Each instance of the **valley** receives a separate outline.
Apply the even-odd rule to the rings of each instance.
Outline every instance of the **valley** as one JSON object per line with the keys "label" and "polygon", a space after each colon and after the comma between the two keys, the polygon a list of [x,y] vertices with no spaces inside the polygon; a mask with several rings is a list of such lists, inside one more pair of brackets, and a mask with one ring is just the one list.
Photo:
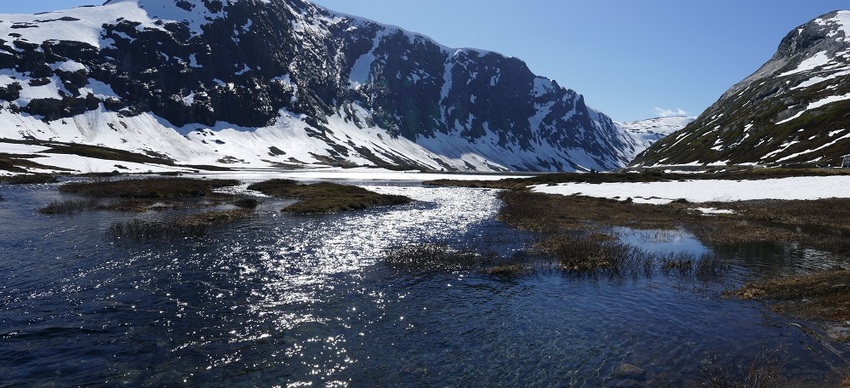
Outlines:
{"label": "valley", "polygon": [[850,169],[841,167],[850,150],[850,11],[829,12],[787,33],[773,57],[697,116],[655,108],[662,117],[620,123],[589,105],[581,93],[533,72],[524,61],[489,50],[447,47],[424,35],[297,0],[110,0],[103,4],[29,15],[0,14],[0,327],[0,386],[283,386],[850,386],[850,333],[847,292],[850,247]]}

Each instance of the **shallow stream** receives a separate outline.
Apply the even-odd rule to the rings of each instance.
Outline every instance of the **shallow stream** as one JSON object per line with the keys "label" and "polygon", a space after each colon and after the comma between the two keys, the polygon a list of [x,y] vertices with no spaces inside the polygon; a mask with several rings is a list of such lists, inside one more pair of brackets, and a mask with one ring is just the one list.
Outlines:
{"label": "shallow stream", "polygon": [[[290,216],[280,213],[280,201],[266,200],[253,217],[217,228],[205,237],[143,241],[116,240],[106,232],[114,221],[159,216],[100,212],[45,217],[34,210],[61,196],[54,185],[0,186],[0,312],[0,386],[54,385],[233,386],[529,386],[680,385],[697,380],[708,365],[735,365],[765,349],[780,355],[787,375],[804,384],[837,383],[848,371],[847,348],[828,340],[820,326],[772,314],[764,304],[724,298],[722,292],[755,275],[811,269],[834,258],[800,248],[730,247],[714,248],[733,268],[723,280],[701,280],[662,274],[621,278],[569,276],[552,270],[509,280],[473,271],[448,272],[393,268],[379,259],[390,250],[414,244],[434,243],[495,252],[504,257],[519,255],[533,243],[534,237],[511,229],[493,219],[501,205],[493,190],[423,187],[418,185],[368,183],[364,186],[379,192],[407,195],[418,201],[409,205],[325,216]],[[623,240],[650,250],[710,251],[684,231],[639,232],[622,229]],[[632,380],[617,371],[626,363],[644,371]]]}

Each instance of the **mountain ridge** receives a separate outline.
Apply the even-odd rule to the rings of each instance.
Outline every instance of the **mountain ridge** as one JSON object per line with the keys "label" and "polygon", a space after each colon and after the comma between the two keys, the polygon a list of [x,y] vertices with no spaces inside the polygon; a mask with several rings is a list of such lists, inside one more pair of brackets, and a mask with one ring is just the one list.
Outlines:
{"label": "mountain ridge", "polygon": [[[0,49],[0,100],[4,100],[0,120],[23,126],[18,130],[0,130],[0,137],[85,142],[164,154],[197,164],[223,163],[250,166],[270,166],[291,163],[310,164],[400,166],[440,170],[504,171],[509,170],[551,171],[608,170],[624,166],[641,148],[637,141],[616,127],[611,119],[586,105],[583,96],[547,78],[534,75],[522,61],[485,50],[447,48],[420,34],[331,11],[300,0],[111,0],[102,6],[15,17],[5,14],[0,25]],[[167,135],[167,144],[149,145],[139,141],[153,136],[131,132],[144,125],[158,136],[171,130],[180,136]],[[69,40],[59,40],[50,31],[68,30]]]}
{"label": "mountain ridge", "polygon": [[774,56],[751,75],[731,87],[709,108],[683,130],[657,142],[636,158],[632,166],[648,166],[686,164],[722,164],[799,165],[840,166],[843,155],[850,153],[850,41],[850,10],[827,13],[790,31],[781,41]]}

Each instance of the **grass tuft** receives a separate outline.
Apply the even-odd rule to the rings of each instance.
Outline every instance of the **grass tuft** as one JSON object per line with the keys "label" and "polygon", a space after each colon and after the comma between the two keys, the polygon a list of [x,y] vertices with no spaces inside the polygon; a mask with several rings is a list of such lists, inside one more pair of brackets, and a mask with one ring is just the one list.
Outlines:
{"label": "grass tuft", "polygon": [[487,268],[483,271],[490,275],[502,278],[512,278],[521,277],[529,274],[533,272],[533,269],[527,265],[519,264],[505,264],[503,265],[499,265]]}
{"label": "grass tuft", "polygon": [[63,201],[57,200],[52,201],[47,205],[37,210],[39,213],[47,215],[70,214],[75,214],[98,208],[99,202],[94,199],[84,199],[82,200],[67,200]]}
{"label": "grass tuft", "polygon": [[384,258],[384,262],[395,267],[417,270],[438,271],[456,271],[473,269],[494,262],[495,255],[483,255],[470,250],[459,250],[442,244],[418,244],[390,250]]}
{"label": "grass tuft", "polygon": [[145,240],[158,239],[179,239],[207,235],[212,226],[232,222],[250,215],[252,211],[245,209],[208,212],[175,219],[151,221],[135,219],[130,221],[113,223],[108,230],[108,234],[115,239]]}
{"label": "grass tuft", "polygon": [[729,362],[719,362],[717,357],[713,360],[706,362],[700,369],[700,381],[692,385],[696,387],[719,388],[766,388],[781,387],[787,380],[782,374],[783,363],[780,358],[777,350],[763,348],[749,360],[733,360]]}
{"label": "grass tuft", "polygon": [[548,240],[541,245],[543,252],[556,260],[559,269],[569,272],[594,272],[598,270],[604,270],[619,271],[627,259],[639,255],[640,251],[629,245],[621,243],[606,235],[594,234],[580,237],[566,236],[558,236]]}
{"label": "grass tuft", "polygon": [[381,206],[399,205],[411,202],[410,198],[404,196],[379,194],[357,186],[345,185],[327,182],[311,184],[301,184],[294,180],[276,179],[250,185],[248,189],[258,191],[264,194],[281,198],[289,198],[298,199],[299,201],[283,209],[284,212],[292,214],[323,214],[334,213],[343,211],[358,210]]}

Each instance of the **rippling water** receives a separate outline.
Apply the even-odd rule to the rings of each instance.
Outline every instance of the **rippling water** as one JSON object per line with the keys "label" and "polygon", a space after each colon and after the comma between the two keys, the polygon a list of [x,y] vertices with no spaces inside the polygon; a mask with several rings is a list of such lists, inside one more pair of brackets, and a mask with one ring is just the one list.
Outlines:
{"label": "rippling water", "polygon": [[[618,383],[615,370],[625,362],[647,369],[646,385],[678,385],[698,376],[700,366],[716,360],[733,362],[731,355],[750,355],[765,347],[778,349],[790,359],[788,372],[804,382],[820,382],[846,371],[845,350],[822,340],[820,331],[771,314],[760,304],[720,298],[721,285],[665,276],[622,279],[577,278],[548,272],[509,281],[473,272],[453,273],[403,270],[385,266],[379,258],[390,249],[427,242],[491,250],[509,257],[528,245],[531,237],[508,229],[493,219],[501,204],[490,190],[371,184],[370,190],[409,196],[419,201],[405,206],[326,216],[299,217],[280,214],[281,202],[268,200],[254,217],[214,230],[209,236],[179,240],[125,241],[111,239],[105,231],[113,221],[139,216],[104,212],[48,218],[33,211],[59,195],[53,186],[0,187],[0,213],[0,385],[203,385],[207,386],[536,385],[601,385]],[[625,240],[652,250],[708,251],[683,231],[646,233],[621,230]],[[761,262],[736,250],[724,253],[742,273],[764,267],[775,257],[789,258],[788,254],[762,255]],[[807,263],[791,258],[791,268]]]}

